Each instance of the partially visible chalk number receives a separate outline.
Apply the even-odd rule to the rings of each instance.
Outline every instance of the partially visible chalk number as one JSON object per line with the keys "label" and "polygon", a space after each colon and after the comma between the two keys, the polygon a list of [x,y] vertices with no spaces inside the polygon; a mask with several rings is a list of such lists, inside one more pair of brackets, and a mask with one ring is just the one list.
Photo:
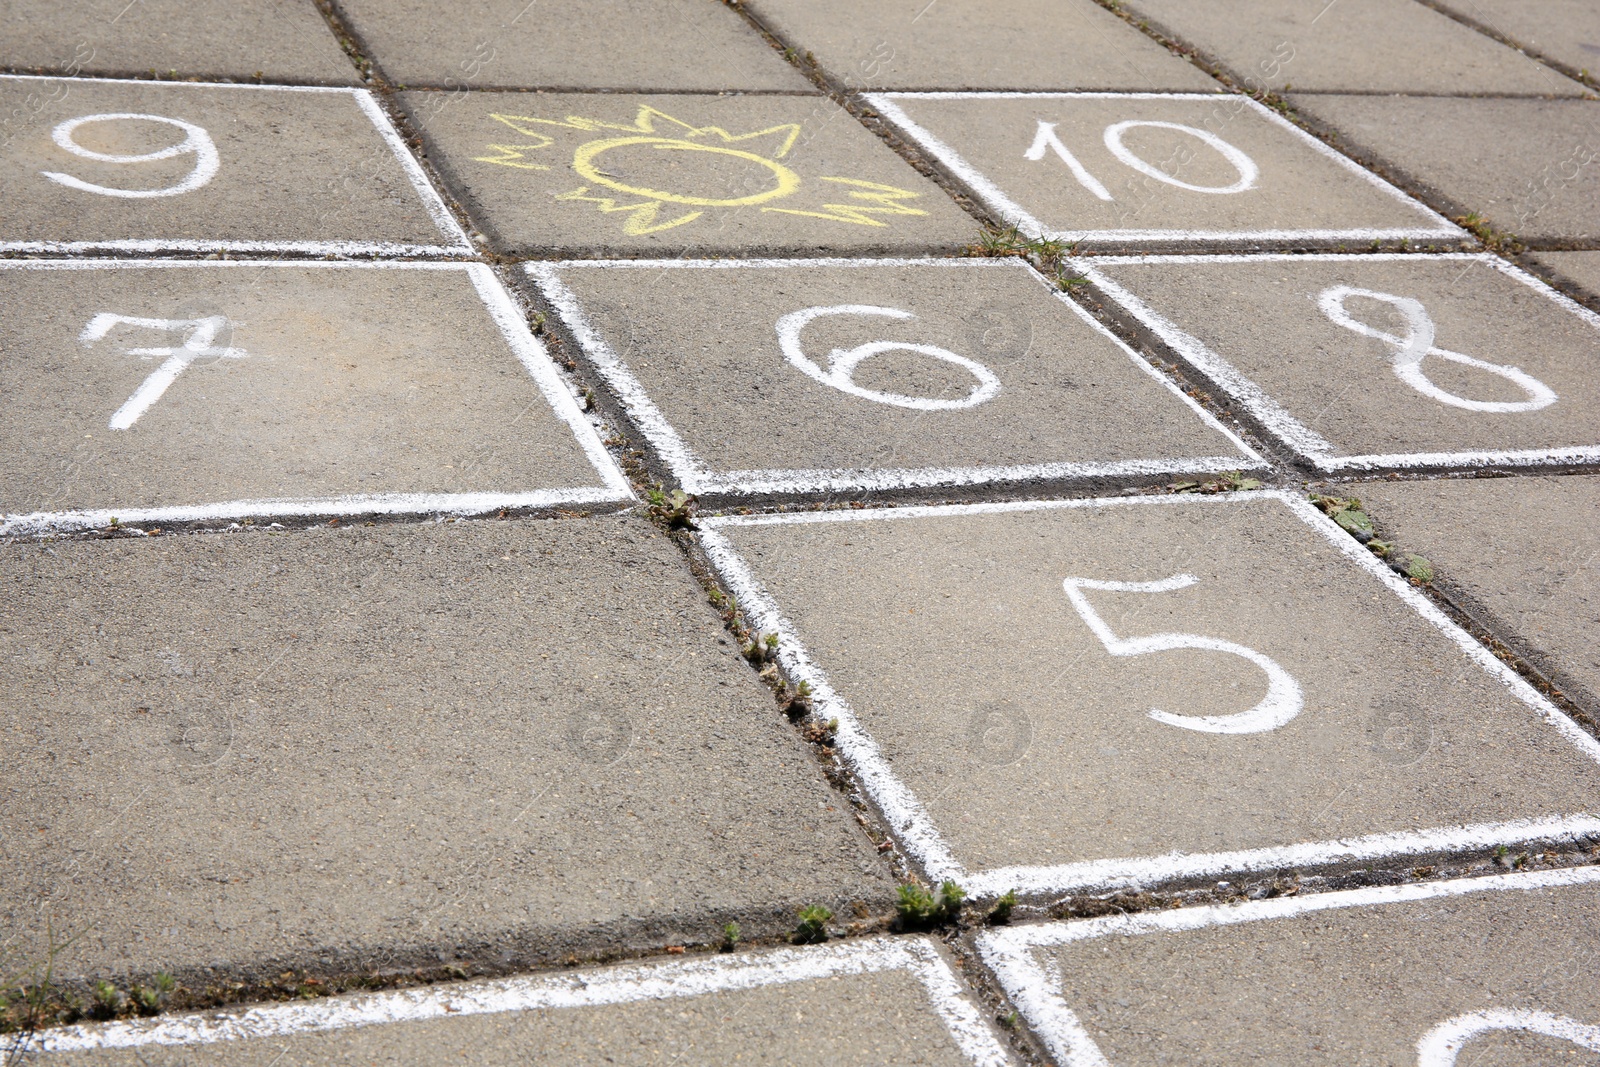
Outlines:
{"label": "partially visible chalk number", "polygon": [[1268,689],[1263,699],[1250,709],[1232,715],[1187,716],[1152,708],[1148,717],[1167,725],[1200,732],[1223,734],[1262,733],[1283,726],[1303,710],[1303,693],[1293,677],[1271,658],[1248,647],[1230,641],[1187,633],[1161,633],[1135,638],[1119,638],[1091,606],[1083,590],[1148,593],[1170,592],[1196,584],[1198,580],[1193,574],[1179,574],[1163,580],[1151,582],[1119,582],[1067,577],[1062,586],[1076,611],[1112,656],[1125,657],[1184,649],[1219,652],[1245,659],[1267,675]]}
{"label": "partially visible chalk number", "polygon": [[[77,190],[115,198],[140,199],[176,196],[202,188],[214,178],[220,168],[220,158],[216,146],[204,128],[185,121],[163,116],[139,113],[104,113],[77,117],[58,124],[51,133],[55,144],[73,155],[98,162],[130,165],[154,162],[188,154],[194,157],[192,170],[176,184],[155,189],[120,189],[95,184],[66,173],[43,170],[43,176],[61,185]],[[101,152],[86,147],[76,141],[76,133],[83,126],[98,123],[140,121],[166,124],[183,132],[185,138],[174,145],[148,153],[128,154]]]}

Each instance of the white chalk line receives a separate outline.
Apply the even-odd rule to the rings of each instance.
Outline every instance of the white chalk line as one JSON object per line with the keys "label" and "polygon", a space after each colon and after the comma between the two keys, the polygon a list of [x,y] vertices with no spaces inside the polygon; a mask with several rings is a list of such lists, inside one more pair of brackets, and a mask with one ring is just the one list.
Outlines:
{"label": "white chalk line", "polygon": [[[1367,240],[1465,238],[1467,233],[1438,213],[1304,131],[1280,115],[1245,95],[1228,93],[1010,92],[946,92],[892,92],[863,94],[864,99],[924,147],[979,195],[994,211],[1031,238],[1047,237],[1066,241],[1174,241],[1190,243],[1225,240]],[[1233,230],[1135,229],[1085,230],[1055,230],[1046,227],[970,164],[956,150],[913,119],[895,101],[929,99],[1024,99],[1100,99],[1236,101],[1285,131],[1295,139],[1433,223],[1430,227],[1322,228]]]}
{"label": "white chalk line", "polygon": [[454,1017],[602,1006],[748,990],[850,975],[904,971],[919,980],[933,1008],[969,1061],[982,1067],[1003,1067],[1010,1060],[936,948],[923,939],[877,939],[804,949],[778,949],[758,954],[625,967],[597,971],[437,986],[251,1009],[56,1029],[40,1034],[39,1047],[45,1053],[195,1044],[271,1038]]}
{"label": "white chalk line", "polygon": [[935,878],[953,878],[979,898],[1015,890],[1039,893],[1141,886],[1217,873],[1450,851],[1535,840],[1600,835],[1600,816],[1584,814],[1549,816],[1495,823],[1388,832],[1350,839],[1301,843],[1243,851],[1118,858],[1055,865],[1011,866],[968,872],[955,856],[921,802],[893,770],[850,707],[802,645],[796,631],[722,531],[732,527],[839,522],[876,522],[1078,508],[1216,506],[1256,501],[1279,502],[1418,613],[1584,755],[1600,765],[1600,742],[1592,737],[1413,588],[1307,501],[1282,490],[1260,490],[1202,496],[1175,495],[1073,500],[1000,502],[787,514],[717,516],[701,519],[702,539],[709,557],[760,630],[780,634],[779,658],[794,680],[808,682],[817,696],[818,718],[839,717],[839,746],[907,852]]}
{"label": "white chalk line", "polygon": [[628,480],[606,450],[593,426],[585,419],[571,391],[506,289],[487,265],[455,262],[409,263],[248,260],[212,261],[159,260],[79,261],[0,261],[0,269],[47,270],[274,268],[278,269],[399,270],[465,272],[491,319],[554,413],[567,426],[604,487],[578,487],[528,491],[488,491],[457,493],[375,493],[316,498],[269,498],[174,506],[79,509],[0,515],[0,536],[101,528],[114,517],[121,523],[202,522],[248,517],[256,518],[421,513],[476,514],[503,509],[531,509],[634,500]]}
{"label": "white chalk line", "polygon": [[1338,447],[1296,418],[1229,361],[1142,300],[1100,268],[1130,266],[1188,266],[1266,262],[1327,262],[1350,263],[1391,262],[1459,262],[1484,264],[1524,284],[1599,331],[1600,315],[1568,298],[1525,271],[1489,253],[1395,254],[1358,255],[1328,253],[1303,255],[1115,256],[1071,259],[1071,265],[1227,393],[1294,452],[1324,472],[1471,466],[1527,466],[1600,462],[1600,445],[1516,450],[1471,450],[1447,452],[1338,455]]}
{"label": "white chalk line", "polygon": [[351,97],[394,156],[434,225],[452,244],[432,245],[397,242],[341,241],[124,240],[72,242],[52,241],[0,241],[0,250],[62,254],[108,251],[207,251],[296,252],[339,255],[379,255],[476,254],[472,243],[369,90],[357,87],[262,85],[216,82],[166,82],[113,78],[0,75],[0,79],[131,85],[169,89],[230,89],[259,91],[343,94]]}
{"label": "white chalk line", "polygon": [[1268,900],[1112,916],[1080,921],[1011,927],[983,932],[977,938],[978,951],[1029,1024],[1043,1038],[1053,1055],[1066,1067],[1106,1067],[1108,1061],[1068,1004],[1058,975],[1035,957],[1035,951],[1103,937],[1193,930],[1261,921],[1282,920],[1317,912],[1347,908],[1380,906],[1497,891],[1529,891],[1600,883],[1600,867],[1584,867],[1298,895]]}
{"label": "white chalk line", "polygon": [[[946,259],[653,261],[627,260],[532,263],[524,266],[664,462],[686,491],[698,494],[754,495],[764,493],[860,492],[1042,480],[1082,480],[1119,477],[1144,477],[1265,469],[1268,462],[1237,435],[1080,306],[1050,285],[1032,266],[1016,256],[992,259]],[[580,298],[561,280],[560,271],[573,268],[628,269],[683,268],[720,269],[742,268],[841,267],[944,267],[1023,270],[1066,306],[1085,324],[1118,347],[1133,363],[1239,450],[1239,454],[1150,460],[1088,461],[948,468],[710,470],[667,419],[643,385],[587,318]]]}

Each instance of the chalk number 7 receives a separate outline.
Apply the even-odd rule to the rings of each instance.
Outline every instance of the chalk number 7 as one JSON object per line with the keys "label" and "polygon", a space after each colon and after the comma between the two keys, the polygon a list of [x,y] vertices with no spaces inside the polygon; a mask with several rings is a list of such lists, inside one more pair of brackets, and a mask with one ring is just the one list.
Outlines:
{"label": "chalk number 7", "polygon": [[1262,653],[1230,641],[1185,633],[1160,633],[1138,638],[1118,638],[1085,597],[1084,590],[1153,593],[1173,591],[1193,585],[1199,580],[1192,574],[1181,574],[1156,582],[1118,582],[1069,577],[1063,580],[1063,589],[1079,615],[1112,656],[1124,657],[1182,649],[1193,649],[1220,652],[1246,659],[1268,675],[1268,692],[1260,702],[1246,711],[1231,715],[1187,716],[1151,708],[1149,717],[1164,724],[1201,732],[1224,734],[1243,734],[1270,731],[1286,724],[1303,709],[1303,695],[1297,682],[1280,665]]}

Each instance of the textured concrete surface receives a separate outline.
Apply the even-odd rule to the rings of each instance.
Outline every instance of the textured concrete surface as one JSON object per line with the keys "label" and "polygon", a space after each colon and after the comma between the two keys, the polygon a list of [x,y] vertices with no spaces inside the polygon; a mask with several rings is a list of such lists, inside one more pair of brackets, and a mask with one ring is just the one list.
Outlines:
{"label": "textured concrete surface", "polygon": [[1536,4],[1523,3],[1518,0],[1439,0],[1439,7],[1505,38],[1518,45],[1585,74],[1593,74],[1600,62],[1600,12],[1583,0],[1544,0]]}
{"label": "textured concrete surface", "polygon": [[1600,252],[1544,252],[1535,257],[1536,269],[1540,267],[1549,272],[1553,272],[1555,283],[1576,290],[1578,295],[1592,301],[1600,300]]}
{"label": "textured concrete surface", "polygon": [[977,0],[902,0],[864,5],[832,0],[751,0],[748,6],[757,19],[784,40],[813,55],[827,75],[852,88],[931,89],[1122,90],[1211,90],[1215,81],[1089,0],[1023,0],[998,8]]}
{"label": "textured concrete surface", "polygon": [[[560,1006],[470,1014],[311,1033],[290,1033],[252,1039],[51,1055],[45,1062],[64,1065],[209,1064],[265,1067],[318,1064],[407,1064],[465,1059],[477,1063],[607,1064],[646,1065],[910,1064],[947,1067],[978,1062],[962,1051],[919,978],[905,969],[867,970],[845,967],[838,973],[806,977],[804,971],[824,970],[832,958],[859,956],[874,945],[854,942],[839,946],[749,956],[701,958],[663,966],[578,971],[525,983],[477,983],[431,987],[426,996],[462,1004],[479,995],[537,998],[544,991],[582,995],[601,987],[600,1005]],[[750,985],[743,972],[764,964],[778,971],[788,966],[801,974],[775,973]],[[664,993],[675,984],[706,987],[699,995]],[[383,998],[341,998],[354,1011]],[[716,988],[718,981],[737,983],[732,988]]]}
{"label": "textured concrete surface", "polygon": [[1447,1021],[1482,1012],[1543,1013],[1592,1030],[1600,1016],[1600,999],[1591,980],[1600,936],[1600,890],[1592,883],[1570,887],[1489,891],[1397,903],[1363,903],[1301,915],[1192,930],[1099,937],[1037,951],[1037,960],[1050,966],[1064,1001],[1110,1063],[1128,1067],[1161,1064],[1225,1065],[1251,1063],[1324,1065],[1469,1063],[1481,1067],[1591,1065],[1600,1062],[1591,1033],[1588,1045],[1511,1027],[1487,1029],[1458,1042],[1459,1057],[1419,1056],[1419,1042]]}
{"label": "textured concrete surface", "polygon": [[1342,148],[1382,167],[1450,215],[1476,213],[1496,231],[1553,247],[1600,241],[1597,209],[1600,195],[1600,104],[1593,101],[1294,94],[1290,102],[1304,115],[1337,134]]}
{"label": "textured concrete surface", "polygon": [[[1526,278],[1513,277],[1477,258],[1405,256],[1314,259],[1125,261],[1100,269],[1172,326],[1226,362],[1245,382],[1223,382],[1224,388],[1246,398],[1252,382],[1268,399],[1247,402],[1276,432],[1321,438],[1320,444],[1288,438],[1306,455],[1335,460],[1356,456],[1387,456],[1386,465],[1422,464],[1430,455],[1468,464],[1485,454],[1554,454],[1566,449],[1600,450],[1600,322]],[[1412,371],[1399,369],[1425,340],[1429,352]],[[1462,357],[1495,365],[1499,371],[1464,363]],[[1521,370],[1524,380],[1511,379],[1508,367]]]}
{"label": "textured concrete surface", "polygon": [[1470,480],[1363,485],[1359,491],[1387,530],[1435,563],[1451,590],[1491,618],[1573,691],[1573,695],[1592,709],[1600,710],[1600,479],[1589,477]]}
{"label": "textured concrete surface", "polygon": [[[887,100],[960,157],[957,161],[933,149],[948,165],[964,163],[977,174],[963,179],[993,187],[977,190],[1003,218],[1076,239],[1157,240],[1179,245],[1226,239],[1259,247],[1266,238],[1369,240],[1375,237],[1449,235],[1448,228],[1419,205],[1370,180],[1243,97],[1169,98],[1158,96],[973,97],[958,98],[894,96]],[[1136,124],[1120,130],[1121,159],[1107,143],[1107,133],[1125,123]]]}
{"label": "textured concrete surface", "polygon": [[0,63],[9,68],[55,72],[139,76],[176,74],[206,78],[300,82],[322,84],[359,84],[360,77],[312,0],[78,0],[66,5],[48,0],[9,0],[0,10]]}
{"label": "textured concrete surface", "polygon": [[8,606],[0,650],[12,759],[0,800],[0,911],[13,951],[40,950],[48,917],[68,917],[83,934],[57,964],[58,974],[276,972],[286,966],[377,968],[460,957],[496,964],[561,955],[570,944],[649,945],[716,939],[732,910],[787,926],[806,902],[883,901],[886,885],[869,844],[731,646],[669,541],[638,519],[590,519],[332,530],[5,546],[0,566]]}
{"label": "textured concrete surface", "polygon": [[[919,798],[958,861],[973,869],[1256,848],[1369,834],[1591,811],[1600,800],[1600,768],[1402,600],[1273,498],[1170,500],[1145,504],[727,527],[722,530],[794,626],[798,637],[881,748],[894,774]],[[1199,580],[1168,592],[1089,592],[1090,603],[1115,635],[1190,634],[1232,642],[1271,658],[1296,681],[1304,696],[1301,712],[1276,729],[1246,734],[1200,732],[1151,719],[1151,708],[1183,716],[1233,715],[1253,709],[1269,691],[1265,671],[1235,654],[1189,648],[1113,657],[1063,593],[1064,578],[1155,583],[1183,573]]]}
{"label": "textured concrete surface", "polygon": [[1133,0],[1129,7],[1167,35],[1194,45],[1253,89],[1409,93],[1503,93],[1577,96],[1585,92],[1582,85],[1420,3],[1392,3],[1387,0],[1339,0],[1333,4],[1291,3],[1284,0]]}
{"label": "textured concrete surface", "polygon": [[644,91],[813,90],[812,85],[726,5],[708,0],[541,0],[475,0],[451,5],[448,18],[441,18],[437,5],[420,0],[341,0],[339,7],[351,27],[390,79],[405,85],[484,88],[606,89]]}
{"label": "textured concrete surface", "polygon": [[[750,267],[724,269],[575,267],[558,273],[608,347],[619,357],[692,456],[679,458],[680,473],[761,471],[792,480],[854,471],[862,478],[959,478],[972,469],[1078,463],[1087,472],[1121,462],[1133,469],[1170,470],[1184,462],[1210,458],[1219,470],[1252,462],[1226,437],[1049,290],[1044,279],[1017,261],[972,260],[955,264]],[[859,363],[845,384],[869,393],[888,394],[891,403],[822,382],[841,351],[879,342],[934,346],[944,358],[905,349],[882,351]],[[779,329],[786,317],[809,310],[864,307],[878,312],[821,314],[805,324],[792,345],[811,372],[787,358]],[[951,356],[976,361],[997,391],[974,371],[949,361]]]}
{"label": "textured concrete surface", "polygon": [[[0,228],[0,241],[87,242],[141,240],[159,245],[180,242],[313,242],[336,253],[343,242],[396,242],[435,246],[446,242],[390,147],[351,93],[133,82],[88,82],[0,77],[0,108],[21,113],[8,125],[0,154],[0,196],[9,205]],[[146,192],[181,189],[186,182],[201,182],[207,168],[196,150],[139,162],[108,162],[81,154],[148,156],[198,139],[173,121],[200,127],[215,149],[214,175],[184,192],[132,198],[85,190],[45,176],[51,172],[111,190]],[[81,152],[65,150],[52,139],[59,124],[89,115],[155,115],[160,117],[87,122],[69,131]]]}
{"label": "textured concrete surface", "polygon": [[[518,492],[604,485],[567,423],[560,420],[475,290],[466,269],[345,268],[268,265],[0,270],[0,299],[14,311],[0,319],[0,513],[181,506],[250,499],[317,499],[352,494]],[[140,348],[181,346],[207,316],[225,321],[208,346],[129,427],[110,426],[168,357],[135,354]],[[120,324],[92,342],[80,339],[96,317],[103,314],[186,321],[176,331]]]}
{"label": "textured concrete surface", "polygon": [[975,240],[979,227],[942,192],[827,98],[681,95],[661,96],[473,93],[430,115],[422,94],[408,93],[402,99],[424,129],[435,161],[450,177],[479,225],[509,249],[542,255],[715,253],[919,251],[934,247],[953,250]]}

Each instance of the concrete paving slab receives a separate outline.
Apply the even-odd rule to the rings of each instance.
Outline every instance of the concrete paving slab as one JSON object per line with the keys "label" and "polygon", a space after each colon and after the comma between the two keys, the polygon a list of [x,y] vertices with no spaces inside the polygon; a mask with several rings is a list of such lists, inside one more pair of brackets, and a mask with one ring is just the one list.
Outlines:
{"label": "concrete paving slab", "polygon": [[1447,620],[1430,602],[1300,497],[1266,491],[1202,497],[1168,496],[707,519],[706,546],[753,625],[778,636],[783,665],[816,693],[816,715],[839,718],[838,743],[902,844],[936,878],[953,878],[974,893],[1057,892],[1492,846],[1503,839],[1600,833],[1600,744]]}
{"label": "concrete paving slab", "polygon": [[459,1055],[478,1063],[625,1064],[908,1064],[1000,1066],[1011,1062],[937,947],[922,938],[864,940],[814,947],[461,984],[235,1012],[53,1031],[45,1039],[45,1064],[76,1064],[384,1064],[438,1062]]}
{"label": "concrete paving slab", "polygon": [[9,208],[0,224],[0,251],[51,252],[121,251],[132,252],[187,251],[298,252],[327,255],[406,255],[472,252],[472,247],[369,92],[355,89],[0,76],[0,107],[10,114],[0,138],[0,194]]}
{"label": "concrete paving slab", "polygon": [[1600,479],[1581,477],[1441,481],[1363,485],[1359,492],[1384,525],[1433,562],[1454,595],[1463,597],[1504,635],[1512,638],[1581,702],[1600,710]]}
{"label": "concrete paving slab", "polygon": [[1386,170],[1454,217],[1474,212],[1492,228],[1536,246],[1558,247],[1600,242],[1600,169],[1592,165],[1600,158],[1600,101],[1294,94],[1290,101],[1301,114],[1337,134],[1343,149]]}
{"label": "concrete paving slab", "polygon": [[530,271],[681,486],[700,495],[875,490],[923,486],[1146,478],[1263,466],[1258,455],[1020,259],[864,260],[610,261],[533,266]]}
{"label": "concrete paving slab", "polygon": [[320,84],[360,84],[361,78],[312,0],[144,0],[131,4],[124,0],[79,0],[67,6],[50,0],[9,0],[0,12],[0,63],[10,69],[137,76],[153,74],[218,79],[255,79]]}
{"label": "concrete paving slab", "polygon": [[979,227],[942,190],[916,172],[840,107],[824,97],[783,96],[617,95],[457,93],[449,107],[435,107],[435,94],[405,93],[401,98],[431,142],[431,155],[484,230],[510,250],[535,255],[767,254],[773,251],[891,253],[957,249],[976,241]]}
{"label": "concrete paving slab", "polygon": [[1537,4],[1520,3],[1515,0],[1435,0],[1439,7],[1524,49],[1565,66],[1572,72],[1588,75],[1600,68],[1600,12],[1583,0],[1545,0]]}
{"label": "concrete paving slab", "polygon": [[1396,93],[1489,93],[1579,96],[1586,90],[1580,84],[1420,3],[1395,3],[1384,0],[1340,0],[1332,5],[1278,0],[1134,0],[1128,6],[1161,33],[1195,47],[1254,90],[1349,91]]}
{"label": "concrete paving slab", "polygon": [[1003,14],[980,0],[943,0],[932,6],[924,0],[897,0],[869,5],[799,0],[751,0],[747,8],[782,40],[813,56],[828,75],[851,89],[1208,90],[1216,87],[1213,79],[1089,0],[1025,0],[1005,6]]}
{"label": "concrete paving slab", "polygon": [[575,947],[619,952],[715,939],[735,916],[750,936],[792,928],[796,908],[819,901],[848,916],[851,900],[882,907],[890,886],[868,841],[733,647],[672,543],[640,519],[605,517],[0,545],[0,576],[7,607],[0,662],[11,767],[0,790],[0,922],[16,955],[38,954],[50,919],[85,932],[55,964],[58,977],[136,975],[167,969],[195,989],[233,973],[273,979],[284,967],[343,973],[471,959],[499,969],[561,959]]}
{"label": "concrete paving slab", "polygon": [[1600,1064],[1600,996],[1592,979],[1600,950],[1600,868],[1588,867],[1296,896],[1262,901],[1006,929],[982,935],[981,948],[1023,1013],[1061,1063],[1072,1065],[1237,1064],[1415,1064],[1420,1067]]}
{"label": "concrete paving slab", "polygon": [[1028,235],[1112,245],[1304,244],[1414,240],[1455,241],[1462,233],[1434,213],[1249,98],[1236,94],[1008,93],[868,93],[867,100],[965,183],[993,212]]}
{"label": "concrete paving slab", "polygon": [[409,87],[619,90],[642,92],[792,91],[815,92],[815,87],[731,7],[711,0],[545,0],[473,0],[452,5],[449,19],[439,18],[437,6],[427,0],[339,0],[340,12],[388,77]]}
{"label": "concrete paving slab", "polygon": [[1090,277],[1312,466],[1323,471],[1591,463],[1600,460],[1600,318],[1494,255],[1401,255],[1350,256],[1099,257],[1083,261]]}
{"label": "concrete paving slab", "polygon": [[1592,301],[1600,300],[1600,252],[1545,252],[1534,257],[1537,265],[1553,273],[1555,282],[1578,291],[1580,295]]}
{"label": "concrete paving slab", "polygon": [[626,500],[630,489],[518,308],[487,266],[462,264],[340,265],[336,263],[10,260],[0,263],[0,298],[11,311],[0,322],[0,427],[0,533],[103,526],[109,522],[202,522],[244,517],[422,512],[468,513]]}

